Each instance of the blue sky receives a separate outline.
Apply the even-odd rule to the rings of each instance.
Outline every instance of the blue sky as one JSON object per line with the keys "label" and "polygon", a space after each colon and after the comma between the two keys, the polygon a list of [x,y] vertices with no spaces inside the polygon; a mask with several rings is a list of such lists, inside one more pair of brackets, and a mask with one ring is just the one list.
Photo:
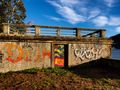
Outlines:
{"label": "blue sky", "polygon": [[61,26],[76,27],[93,28],[102,28],[107,30],[107,37],[120,33],[120,0],[23,0],[23,1],[25,5],[26,10],[27,10],[26,14],[27,16],[25,20],[25,23],[32,22],[32,24],[43,25]]}

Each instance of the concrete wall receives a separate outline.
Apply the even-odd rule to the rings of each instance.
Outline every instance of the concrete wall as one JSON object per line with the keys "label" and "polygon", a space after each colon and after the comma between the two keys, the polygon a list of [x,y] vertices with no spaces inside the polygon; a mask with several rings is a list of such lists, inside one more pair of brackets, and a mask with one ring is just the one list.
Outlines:
{"label": "concrete wall", "polygon": [[71,66],[77,65],[80,64],[94,60],[96,60],[102,58],[106,58],[110,57],[111,53],[111,45],[96,43],[98,44],[69,44],[69,58],[68,65]]}
{"label": "concrete wall", "polygon": [[[0,24],[0,72],[16,71],[26,69],[38,67],[40,68],[47,67],[54,67],[54,64],[59,64],[60,66],[64,66],[64,58],[65,60],[67,58],[63,56],[66,55],[67,55],[68,61],[68,66],[72,66],[80,64],[91,61],[96,59],[109,57],[111,53],[111,46],[112,40],[105,38],[105,30],[98,29],[70,28],[64,27],[48,26],[28,25],[11,25],[13,26],[17,26],[17,28],[34,28],[35,30],[35,35],[31,36],[33,35],[18,34],[18,32],[13,32],[15,33],[11,34],[10,29],[10,25],[6,23],[2,23],[4,24]],[[41,28],[57,29],[56,30],[56,36],[41,36],[40,32]],[[77,31],[75,32],[76,36],[74,37],[62,37],[60,33],[60,30],[65,30],[63,29],[68,30],[66,29],[75,30]],[[85,34],[83,38],[81,34],[80,35],[80,30],[98,30],[94,32],[86,35],[89,36],[90,36],[96,33],[100,36],[96,38],[94,37],[85,37]],[[68,47],[67,49],[63,47],[59,48],[56,48],[58,51],[57,55],[55,55],[55,47],[56,44],[61,45],[68,45],[64,47]],[[53,62],[55,61],[55,56],[57,60],[57,62]],[[63,54],[65,49],[66,50],[65,52],[67,53]]]}
{"label": "concrete wall", "polygon": [[[68,49],[64,49],[69,51],[67,52],[69,53],[65,54],[60,52],[60,54],[67,55],[68,57],[68,66],[73,66],[88,62],[101,58],[106,58],[110,57],[111,53],[111,44],[107,42],[101,41],[103,42],[96,43],[98,42],[84,42],[78,41],[80,42],[76,42],[70,43],[72,42],[67,43],[60,41],[59,43],[55,42],[51,42],[47,41],[43,42],[39,40],[27,40],[25,41],[20,39],[20,41],[15,41],[11,39],[12,40],[7,40],[9,38],[6,38],[6,40],[2,40],[0,42],[0,72],[16,71],[21,70],[33,68],[39,67],[40,68],[54,67],[56,63],[55,62],[55,56],[56,58],[55,51],[56,51],[55,47],[56,43],[59,45],[68,45]],[[59,62],[60,66],[64,66],[64,62],[66,61],[60,61],[65,59],[67,58],[61,59],[59,59]]]}
{"label": "concrete wall", "polygon": [[0,72],[14,71],[26,69],[31,68],[38,67],[42,68],[43,67],[51,67],[51,44],[49,43],[37,43],[21,42],[0,42]]}

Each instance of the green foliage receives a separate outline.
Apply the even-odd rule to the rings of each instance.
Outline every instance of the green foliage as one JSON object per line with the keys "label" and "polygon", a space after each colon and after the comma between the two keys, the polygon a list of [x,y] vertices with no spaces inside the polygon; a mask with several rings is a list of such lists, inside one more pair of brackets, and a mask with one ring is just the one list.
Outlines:
{"label": "green foliage", "polygon": [[24,18],[25,20],[26,14],[25,16],[26,9],[25,11],[24,5],[22,1],[23,0],[1,0],[0,3],[0,23],[8,23],[12,24],[10,23],[15,24],[19,24],[23,23]]}
{"label": "green foliage", "polygon": [[56,68],[45,68],[41,69],[37,68],[28,69],[19,71],[13,71],[6,73],[0,73],[0,76],[10,74],[15,72],[16,73],[21,73],[34,74],[38,72],[52,73],[55,73],[57,75],[63,75],[67,74],[68,70],[63,69],[65,68],[58,67],[54,67]]}
{"label": "green foliage", "polygon": [[28,69],[20,71],[17,71],[17,73],[23,73],[34,74],[38,72],[40,70],[37,68],[31,68],[33,69]]}
{"label": "green foliage", "polygon": [[64,75],[68,73],[68,71],[63,68],[57,67],[53,68],[48,68],[44,69],[46,68],[41,69],[42,72],[51,73],[55,73],[57,75]]}

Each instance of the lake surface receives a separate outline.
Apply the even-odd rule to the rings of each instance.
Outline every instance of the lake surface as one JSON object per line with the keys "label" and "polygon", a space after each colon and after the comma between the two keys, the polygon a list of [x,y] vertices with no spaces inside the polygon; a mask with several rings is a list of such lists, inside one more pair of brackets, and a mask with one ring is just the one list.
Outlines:
{"label": "lake surface", "polygon": [[117,49],[113,48],[112,51],[112,59],[116,59],[120,60],[120,49]]}

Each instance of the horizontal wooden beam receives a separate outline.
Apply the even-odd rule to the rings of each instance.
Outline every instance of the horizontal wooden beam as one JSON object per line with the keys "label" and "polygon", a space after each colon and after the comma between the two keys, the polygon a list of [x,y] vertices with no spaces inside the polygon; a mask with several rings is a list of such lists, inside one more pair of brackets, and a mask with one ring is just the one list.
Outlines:
{"label": "horizontal wooden beam", "polygon": [[[29,30],[29,28],[33,28],[34,31],[35,29],[35,34],[36,36],[40,36],[40,28],[42,31],[42,28],[46,28],[47,30],[47,28],[51,29],[55,29],[56,31],[56,35],[57,37],[61,37],[60,34],[61,31],[64,30],[75,30],[75,33],[72,33],[76,35],[76,39],[77,37],[78,39],[82,37],[80,36],[84,37],[95,34],[95,33],[99,33],[99,37],[104,38],[105,38],[105,31],[107,31],[103,29],[99,29],[85,28],[74,28],[68,27],[54,26],[46,26],[36,25],[22,24],[4,24],[5,27],[3,31],[7,30],[7,31],[8,32],[9,27],[10,29],[10,26],[18,27],[19,28],[23,28],[25,31],[28,27]],[[86,35],[84,35],[82,36],[80,32],[83,31],[85,30],[86,31],[95,31]],[[7,33],[5,32],[2,33]],[[6,34],[10,34],[8,33]],[[9,26],[6,26],[7,25]]]}
{"label": "horizontal wooden beam", "polygon": [[77,28],[68,27],[54,26],[45,26],[39,25],[35,25],[21,24],[10,24],[12,25],[20,27],[33,27],[33,28],[37,26],[37,27],[44,28],[58,29],[72,30],[83,30],[96,31],[101,30],[101,29],[87,28],[79,28],[75,27]]}
{"label": "horizontal wooden beam", "polygon": [[[82,36],[82,37],[86,37],[97,33],[99,34],[99,37],[105,37],[105,34],[106,30],[102,29],[99,30],[88,34]],[[104,34],[104,35],[103,36],[103,34]]]}
{"label": "horizontal wooden beam", "polygon": [[96,31],[91,33],[81,36],[83,37],[86,37],[94,34],[99,32],[100,31]]}

